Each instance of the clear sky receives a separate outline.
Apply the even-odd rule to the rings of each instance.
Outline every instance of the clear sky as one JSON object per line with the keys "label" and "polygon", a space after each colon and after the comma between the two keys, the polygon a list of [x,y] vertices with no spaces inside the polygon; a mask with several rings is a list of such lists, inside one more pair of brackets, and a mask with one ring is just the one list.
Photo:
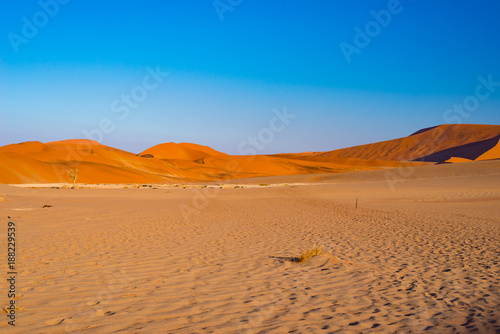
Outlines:
{"label": "clear sky", "polygon": [[[399,1],[211,0],[204,1],[182,0],[103,1],[83,0],[3,1],[0,13],[0,145],[33,140],[45,142],[73,138],[95,138],[104,144],[137,153],[162,142],[191,142],[206,145],[231,154],[241,153],[238,148],[252,136],[256,138],[259,153],[323,151],[406,136],[421,128],[447,123],[500,124],[500,1],[445,1],[403,0]],[[283,114],[284,110],[295,118],[275,119],[276,112]]]}

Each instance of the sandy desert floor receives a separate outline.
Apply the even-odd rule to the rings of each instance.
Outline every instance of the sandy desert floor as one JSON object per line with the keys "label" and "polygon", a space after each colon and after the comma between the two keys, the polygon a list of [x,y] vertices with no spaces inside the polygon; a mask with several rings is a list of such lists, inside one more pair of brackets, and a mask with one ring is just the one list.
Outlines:
{"label": "sandy desert floor", "polygon": [[[0,186],[0,215],[3,221],[0,233],[0,249],[7,255],[7,223],[12,220],[16,224],[18,309],[15,328],[9,327],[5,316],[0,323],[0,331],[23,333],[400,333],[500,333],[500,160],[353,173],[239,180],[238,184],[277,184],[281,185],[236,188],[102,189],[40,189]],[[339,263],[320,256],[300,265],[290,260],[316,242],[343,261]],[[7,277],[2,277],[0,302],[7,307]]]}

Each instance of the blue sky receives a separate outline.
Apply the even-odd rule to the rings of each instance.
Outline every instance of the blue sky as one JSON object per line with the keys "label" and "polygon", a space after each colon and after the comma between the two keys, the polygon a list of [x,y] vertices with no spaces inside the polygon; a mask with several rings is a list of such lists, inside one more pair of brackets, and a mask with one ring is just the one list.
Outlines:
{"label": "blue sky", "polygon": [[[142,1],[23,0],[3,2],[0,12],[0,145],[31,140],[48,141],[94,136],[104,144],[137,153],[161,142],[192,142],[237,155],[239,146],[251,136],[259,138],[275,116],[273,110],[285,110],[295,116],[284,128],[260,144],[259,153],[322,151],[401,137],[425,127],[446,123],[500,124],[500,84],[481,88],[482,100],[475,97],[480,78],[500,83],[500,5],[498,1],[454,1],[438,2],[418,0],[384,1],[283,1],[233,0],[201,1],[183,0]],[[125,105],[121,98],[133,93],[139,98],[125,115],[117,112],[116,107]],[[155,83],[148,70],[157,69],[168,74]],[[346,57],[340,45],[349,45],[358,50]],[[468,103],[469,111],[453,112],[453,106]],[[144,88],[145,79],[151,89]]]}

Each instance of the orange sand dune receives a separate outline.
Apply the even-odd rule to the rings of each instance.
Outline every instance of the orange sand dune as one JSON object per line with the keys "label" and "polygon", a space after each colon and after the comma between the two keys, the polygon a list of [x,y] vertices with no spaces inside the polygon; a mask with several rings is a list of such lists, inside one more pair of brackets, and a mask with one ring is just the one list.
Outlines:
{"label": "orange sand dune", "polygon": [[[0,157],[1,167],[0,182],[5,183],[58,182],[70,182],[68,171],[79,169],[79,174],[77,179],[78,183],[121,182],[131,183],[142,182],[170,182],[181,179],[194,180],[207,179],[188,169],[181,169],[172,164],[162,160],[141,158],[134,154],[99,144],[85,145],[85,142],[61,142],[44,144],[38,143],[26,143],[7,146],[0,148]],[[19,148],[18,153],[13,152],[15,148]]]}
{"label": "orange sand dune", "polygon": [[473,160],[493,147],[498,140],[492,142],[491,139],[500,136],[500,125],[483,125],[457,124],[455,125],[442,125],[435,127],[421,130],[407,137],[365,145],[358,146],[327,152],[317,152],[312,155],[333,158],[357,158],[369,160],[419,160],[435,162],[442,162],[451,158],[452,156],[465,158]]}
{"label": "orange sand dune", "polygon": [[[4,147],[0,156],[3,172],[0,176],[0,183],[25,183],[70,182],[69,172],[78,169],[77,183],[163,183],[211,181],[250,177],[335,172],[352,170],[352,167],[324,162],[315,162],[295,160],[266,156],[229,156],[211,149],[193,144],[161,144],[143,152],[141,156],[93,142],[79,141],[63,141],[44,144],[40,143],[26,143]],[[199,146],[203,151],[190,148]]]}
{"label": "orange sand dune", "polygon": [[[150,148],[137,155],[101,144],[95,141],[80,139],[58,141],[46,143],[36,142],[28,142],[0,147],[0,183],[34,183],[71,182],[69,173],[78,169],[77,183],[172,183],[218,181],[253,177],[329,173],[335,173],[393,167],[418,166],[432,161],[439,162],[459,162],[463,161],[496,159],[500,157],[499,150],[500,126],[492,125],[444,125],[421,130],[408,137],[384,142],[327,152],[247,156],[231,156],[202,145],[186,143],[163,143]],[[428,162],[403,162],[404,160],[424,160]]]}

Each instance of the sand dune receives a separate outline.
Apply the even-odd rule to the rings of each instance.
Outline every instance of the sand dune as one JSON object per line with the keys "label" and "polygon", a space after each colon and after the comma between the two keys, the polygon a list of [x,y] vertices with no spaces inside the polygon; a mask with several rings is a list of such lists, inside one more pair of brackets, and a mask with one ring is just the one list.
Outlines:
{"label": "sand dune", "polygon": [[497,143],[500,136],[500,125],[484,125],[457,124],[453,125],[442,125],[418,131],[410,136],[398,139],[343,149],[327,152],[318,152],[313,154],[317,156],[335,158],[357,158],[369,160],[421,160],[435,162],[442,162],[453,157],[467,158],[473,160],[490,149]]}
{"label": "sand dune", "polygon": [[193,144],[161,144],[145,151],[138,155],[93,142],[73,140],[43,144],[38,142],[32,142],[5,146],[0,148],[1,168],[0,183],[70,182],[68,172],[79,169],[77,183],[130,183],[191,182],[232,179],[261,176],[339,172],[405,165],[398,162],[367,161],[363,163],[358,159],[349,163],[340,159],[319,161],[272,156],[230,156],[205,147]]}
{"label": "sand dune", "polygon": [[[443,125],[418,131],[410,136],[394,140],[328,152],[246,156],[231,156],[206,146],[187,143],[167,143],[156,145],[138,154],[128,152],[103,145],[91,140],[80,139],[59,141],[46,143],[36,142],[28,142],[0,147],[0,183],[24,183],[71,182],[68,172],[78,170],[77,183],[170,183],[218,181],[233,179],[287,175],[330,173],[337,173],[361,170],[424,165],[430,162],[462,162],[472,160],[496,159],[500,156],[498,145],[500,137],[500,126],[492,125]],[[404,160],[424,160],[410,162]]]}
{"label": "sand dune", "polygon": [[[348,173],[280,176],[252,179],[260,183],[282,183],[308,182],[313,184],[264,187],[193,189],[29,189],[0,185],[0,214],[15,222],[20,243],[18,293],[17,333],[356,333],[496,333],[500,331],[500,218],[498,209],[500,202],[500,160]],[[301,264],[294,263],[291,259],[316,242],[342,261],[319,257]],[[389,187],[387,174],[402,171],[405,176],[396,187]],[[0,330],[10,332],[6,321],[1,321]],[[6,250],[6,238],[0,238],[0,246]],[[2,279],[0,286],[4,292],[7,282]]]}

